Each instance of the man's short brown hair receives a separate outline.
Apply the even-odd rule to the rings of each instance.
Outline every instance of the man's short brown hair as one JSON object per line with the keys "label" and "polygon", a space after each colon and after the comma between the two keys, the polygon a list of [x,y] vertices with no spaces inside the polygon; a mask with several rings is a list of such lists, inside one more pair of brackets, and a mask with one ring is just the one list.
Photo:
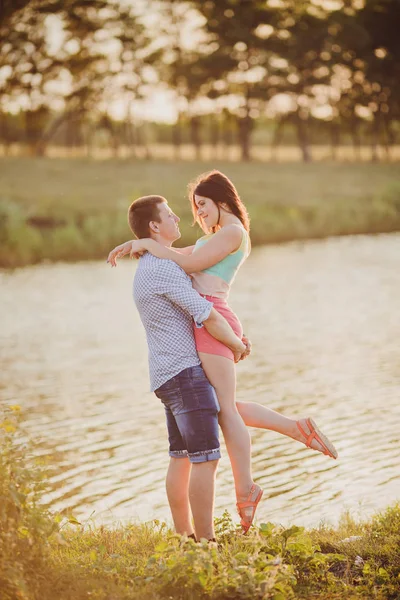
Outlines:
{"label": "man's short brown hair", "polygon": [[132,202],[128,211],[128,220],[130,228],[138,239],[150,237],[150,232],[149,223],[152,221],[160,222],[159,209],[159,204],[168,202],[164,197],[156,195],[150,195],[148,196],[141,197]]}

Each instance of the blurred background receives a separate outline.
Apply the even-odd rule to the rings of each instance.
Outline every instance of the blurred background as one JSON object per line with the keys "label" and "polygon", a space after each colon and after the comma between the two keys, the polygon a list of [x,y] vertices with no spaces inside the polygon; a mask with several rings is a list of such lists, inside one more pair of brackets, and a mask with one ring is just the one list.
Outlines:
{"label": "blurred background", "polygon": [[253,219],[253,244],[339,234],[398,230],[400,222],[399,152],[400,118],[400,8],[397,0],[278,0],[260,1],[44,0],[2,0],[0,34],[0,199],[1,235],[0,266],[15,266],[45,259],[66,260],[104,257],[109,248],[130,234],[126,224],[126,207],[136,196],[156,192],[164,194],[184,216],[183,243],[191,243],[197,234],[189,227],[186,185],[196,174],[216,166],[233,176]]}
{"label": "blurred background", "polygon": [[[163,483],[167,463],[164,419],[160,404],[148,392],[146,340],[131,299],[132,278],[136,265],[127,260],[111,271],[104,263],[110,248],[132,236],[127,224],[126,211],[133,198],[152,193],[164,195],[181,218],[182,245],[193,243],[202,233],[192,226],[186,184],[200,173],[216,167],[231,177],[250,213],[253,251],[233,287],[231,302],[253,342],[253,356],[238,367],[238,398],[257,401],[293,416],[312,415],[336,444],[341,458],[337,463],[267,431],[253,431],[254,476],[267,490],[259,518],[316,523],[322,518],[334,521],[345,508],[374,510],[400,497],[399,473],[400,287],[400,3],[393,0],[0,0],[0,283],[1,401],[23,406],[28,430],[37,443],[37,455],[47,460],[52,470],[46,501],[54,507],[106,519],[169,517]],[[234,510],[233,483],[225,451],[218,480],[217,511]]]}

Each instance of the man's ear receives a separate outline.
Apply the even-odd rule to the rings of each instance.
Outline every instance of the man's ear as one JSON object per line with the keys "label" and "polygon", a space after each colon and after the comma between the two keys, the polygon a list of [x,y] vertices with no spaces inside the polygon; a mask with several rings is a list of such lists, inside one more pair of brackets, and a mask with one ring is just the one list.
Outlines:
{"label": "man's ear", "polygon": [[158,223],[154,221],[150,221],[149,223],[149,227],[152,232],[157,233],[159,232],[159,225]]}

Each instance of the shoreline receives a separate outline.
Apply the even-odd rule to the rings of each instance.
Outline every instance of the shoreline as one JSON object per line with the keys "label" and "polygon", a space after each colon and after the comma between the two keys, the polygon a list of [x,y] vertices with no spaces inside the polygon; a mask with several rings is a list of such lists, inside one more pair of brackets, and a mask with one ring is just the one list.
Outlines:
{"label": "shoreline", "polygon": [[293,163],[278,164],[180,161],[133,162],[122,160],[96,162],[74,159],[9,158],[0,160],[0,267],[9,268],[39,263],[43,260],[54,262],[105,259],[114,246],[133,237],[127,223],[127,208],[135,198],[158,192],[166,197],[174,211],[181,217],[181,239],[177,245],[192,245],[202,233],[198,227],[192,227],[192,215],[186,192],[188,182],[202,172],[217,168],[231,177],[248,210],[251,221],[252,247],[298,240],[319,239],[341,235],[372,234],[400,231],[400,178],[396,164],[336,164],[316,163],[308,165]]}
{"label": "shoreline", "polygon": [[41,505],[40,500],[46,487],[46,469],[36,461],[21,425],[20,406],[9,406],[0,412],[0,587],[2,600],[55,600],[83,600],[89,598],[100,600],[159,600],[172,597],[177,600],[226,600],[234,598],[238,600],[329,600],[356,599],[398,600],[400,574],[400,501],[364,521],[355,521],[347,511],[336,527],[321,525],[314,530],[294,525],[284,527],[268,522],[253,527],[247,536],[241,535],[228,512],[215,519],[217,543],[197,542],[177,535],[159,520],[114,527],[95,526],[88,520],[84,525],[68,510],[55,514]]}
{"label": "shoreline", "polygon": [[[63,263],[71,264],[99,260],[106,260],[109,251],[116,245],[121,242],[122,235],[106,248],[85,249],[81,232],[73,223],[60,230],[54,229],[54,237],[48,234],[42,235],[28,225],[24,226],[23,237],[18,241],[13,240],[11,249],[9,245],[9,240],[1,241],[0,246],[0,270],[8,271],[29,266]],[[344,228],[334,231],[306,231],[300,224],[294,225],[294,231],[289,222],[285,232],[285,223],[281,222],[280,231],[274,233],[269,237],[261,238],[259,232],[250,231],[253,249],[265,246],[289,244],[299,242],[311,242],[344,237],[394,234],[400,232],[400,210],[398,216],[389,223],[383,223],[381,228],[374,219],[381,215],[372,213],[368,216],[372,221],[364,227]],[[197,238],[193,236],[182,236],[176,247],[194,244]],[[57,243],[57,235],[63,238],[62,248]],[[51,255],[44,256],[50,244]],[[31,247],[27,247],[26,240],[32,240]],[[86,241],[89,245],[93,242],[89,237]],[[129,239],[129,231],[124,239]]]}

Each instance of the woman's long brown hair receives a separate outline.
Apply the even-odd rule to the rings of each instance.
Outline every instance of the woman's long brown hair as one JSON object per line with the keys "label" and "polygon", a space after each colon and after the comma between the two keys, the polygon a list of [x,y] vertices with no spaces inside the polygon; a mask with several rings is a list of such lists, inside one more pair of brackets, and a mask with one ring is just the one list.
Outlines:
{"label": "woman's long brown hair", "polygon": [[[194,219],[193,223],[198,223],[205,233],[210,233],[207,229],[198,214],[197,207],[195,201],[195,195],[202,196],[210,199],[216,204],[219,209],[223,203],[231,213],[238,217],[246,231],[249,232],[250,228],[250,221],[248,213],[233,183],[222,173],[217,170],[200,175],[195,181],[189,184],[189,197],[191,204]],[[212,229],[213,234],[220,229],[219,223]]]}

